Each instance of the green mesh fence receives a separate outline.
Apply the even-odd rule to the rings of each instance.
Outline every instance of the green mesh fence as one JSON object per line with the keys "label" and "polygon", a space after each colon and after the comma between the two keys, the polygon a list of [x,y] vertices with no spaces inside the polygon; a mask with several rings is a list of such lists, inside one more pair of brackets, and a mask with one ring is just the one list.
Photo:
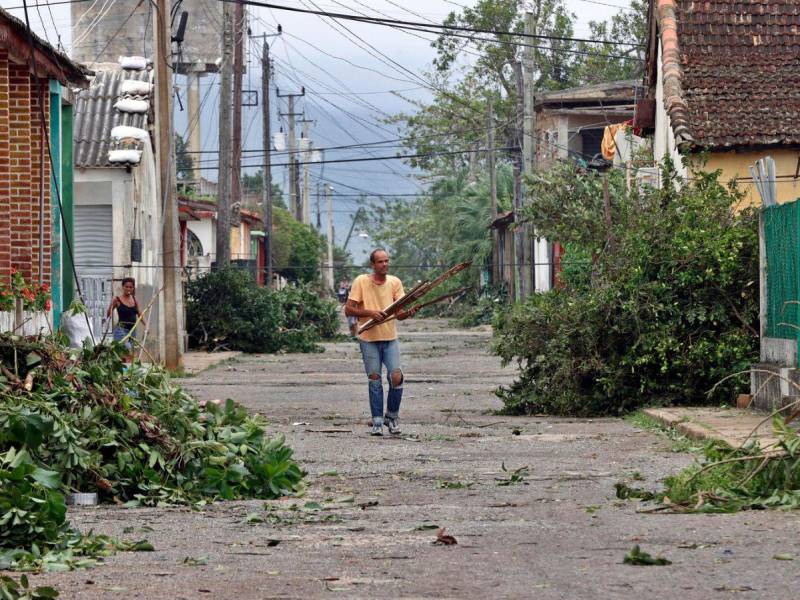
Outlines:
{"label": "green mesh fence", "polygon": [[800,332],[795,327],[800,325],[800,306],[796,303],[800,298],[800,281],[798,277],[798,262],[800,258],[798,227],[800,223],[800,200],[764,209],[763,217],[766,252],[767,288],[767,336],[795,340]]}

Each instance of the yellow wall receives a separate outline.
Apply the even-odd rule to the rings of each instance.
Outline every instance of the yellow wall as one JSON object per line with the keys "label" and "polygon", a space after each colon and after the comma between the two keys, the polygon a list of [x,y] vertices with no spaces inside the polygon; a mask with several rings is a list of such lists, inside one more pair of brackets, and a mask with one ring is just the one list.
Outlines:
{"label": "yellow wall", "polygon": [[781,203],[794,200],[800,197],[800,179],[794,179],[800,155],[800,150],[796,149],[772,149],[767,150],[742,152],[733,151],[709,153],[707,164],[691,169],[695,172],[700,170],[710,172],[720,169],[722,172],[720,181],[726,184],[731,181],[736,180],[738,187],[746,194],[742,207],[751,204],[760,205],[760,197],[753,183],[749,169],[757,160],[766,156],[770,156],[775,160],[777,201]]}
{"label": "yellow wall", "polygon": [[231,257],[234,259],[238,259],[245,258],[241,256],[240,244],[241,246],[241,236],[240,227],[232,227],[231,230],[230,244],[231,252]]}

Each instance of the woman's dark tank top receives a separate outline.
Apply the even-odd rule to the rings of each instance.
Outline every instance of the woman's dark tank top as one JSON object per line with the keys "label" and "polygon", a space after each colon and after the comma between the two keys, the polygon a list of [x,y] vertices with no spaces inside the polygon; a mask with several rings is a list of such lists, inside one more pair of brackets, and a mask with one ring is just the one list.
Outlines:
{"label": "woman's dark tank top", "polygon": [[119,326],[129,330],[133,328],[138,317],[138,311],[136,306],[132,307],[129,307],[124,304],[118,296],[118,299],[117,311],[118,315]]}

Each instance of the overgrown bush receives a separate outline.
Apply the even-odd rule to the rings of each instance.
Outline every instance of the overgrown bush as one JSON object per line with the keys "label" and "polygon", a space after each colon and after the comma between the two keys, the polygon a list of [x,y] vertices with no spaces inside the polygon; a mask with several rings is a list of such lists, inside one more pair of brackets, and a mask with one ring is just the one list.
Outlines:
{"label": "overgrown bush", "polygon": [[296,492],[304,475],[281,437],[271,438],[265,433],[266,422],[259,417],[252,417],[233,401],[199,403],[171,381],[163,368],[138,366],[124,368],[125,349],[119,344],[97,349],[71,350],[58,338],[25,339],[0,334],[0,554],[0,568],[34,563],[41,553],[85,548],[87,541],[67,526],[63,493],[74,491],[97,492],[102,500],[133,504],[202,503],[217,499],[272,498]]}
{"label": "overgrown bush", "polygon": [[318,341],[335,335],[338,324],[338,312],[334,303],[321,298],[313,289],[306,285],[289,286],[279,291],[273,291],[256,285],[252,277],[246,272],[234,269],[224,269],[211,272],[191,281],[187,287],[187,329],[191,346],[212,351],[221,349],[268,353],[281,351],[294,352],[310,352],[319,350]]}
{"label": "overgrown bush", "polygon": [[538,201],[530,205],[526,215],[540,234],[568,245],[560,289],[531,296],[508,313],[497,315],[495,349],[505,363],[518,362],[519,376],[511,386],[498,391],[509,413],[545,413],[582,416],[625,413],[647,403],[707,403],[730,399],[747,381],[733,379],[718,387],[710,398],[706,393],[726,375],[747,368],[757,358],[758,274],[758,244],[757,219],[753,210],[733,211],[742,198],[738,191],[719,184],[716,174],[703,175],[677,189],[667,170],[664,188],[626,191],[622,173],[609,174],[611,228],[606,227],[601,175],[563,167],[531,183]]}

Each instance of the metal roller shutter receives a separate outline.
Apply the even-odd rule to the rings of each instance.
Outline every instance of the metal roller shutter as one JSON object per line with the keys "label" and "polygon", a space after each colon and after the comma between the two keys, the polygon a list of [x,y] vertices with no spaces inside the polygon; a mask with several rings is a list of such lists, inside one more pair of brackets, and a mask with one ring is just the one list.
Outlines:
{"label": "metal roller shutter", "polygon": [[111,205],[76,205],[74,211],[74,246],[75,262],[80,278],[87,277],[104,279],[110,281],[112,277],[113,235],[113,228],[112,209]]}
{"label": "metal roller shutter", "polygon": [[93,329],[98,339],[103,335],[102,320],[113,293],[113,269],[112,265],[113,253],[113,215],[111,205],[76,205],[74,209],[74,255],[81,291]]}

